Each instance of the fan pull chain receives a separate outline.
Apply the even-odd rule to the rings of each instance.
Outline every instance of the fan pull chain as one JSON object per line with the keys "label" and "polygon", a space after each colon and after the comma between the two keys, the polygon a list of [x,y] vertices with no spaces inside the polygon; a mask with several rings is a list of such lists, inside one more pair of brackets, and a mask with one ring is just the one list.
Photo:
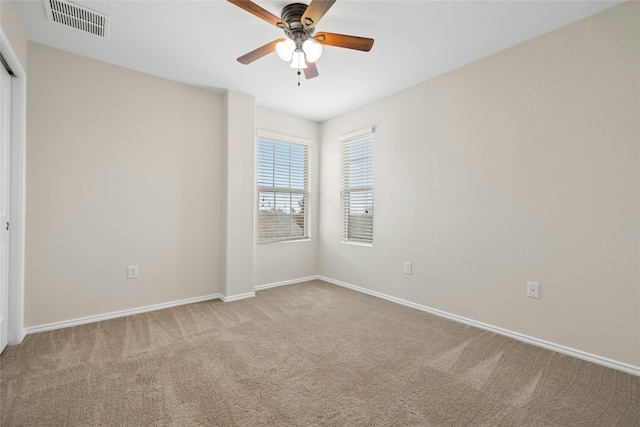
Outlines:
{"label": "fan pull chain", "polygon": [[298,81],[297,85],[300,86],[300,78],[301,72],[299,68],[297,72],[298,77]]}

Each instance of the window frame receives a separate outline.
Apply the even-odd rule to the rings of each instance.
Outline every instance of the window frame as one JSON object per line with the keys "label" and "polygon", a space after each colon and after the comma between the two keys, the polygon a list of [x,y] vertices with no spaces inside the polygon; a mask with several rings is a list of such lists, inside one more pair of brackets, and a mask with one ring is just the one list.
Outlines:
{"label": "window frame", "polygon": [[[311,180],[311,141],[306,139],[276,133],[263,130],[259,130],[256,137],[255,188],[255,240],[257,245],[306,241],[311,240]],[[297,178],[303,180],[303,188],[276,186],[275,169],[272,173],[274,185],[260,185],[261,165],[261,142],[274,144],[273,151],[277,150],[274,145],[278,144],[299,147],[303,148],[303,156],[302,163],[303,167],[302,178]],[[274,207],[277,207],[278,194],[290,194],[290,203],[284,207],[290,209],[289,216],[293,207],[294,195],[302,195],[303,204],[303,222],[302,235],[298,236],[293,234],[277,237],[264,237],[261,219],[261,194],[266,193],[274,193],[273,198]],[[292,173],[290,163],[286,168]],[[296,221],[292,216],[291,220]]]}
{"label": "window frame", "polygon": [[[366,246],[373,246],[375,209],[374,198],[374,183],[373,179],[374,169],[374,151],[373,128],[371,127],[344,135],[339,138],[340,146],[340,242],[350,244]],[[371,218],[359,224],[350,220],[353,216],[351,209],[353,202],[352,194],[360,194],[357,203],[356,209],[365,209],[365,214]],[[369,158],[360,162],[346,157],[355,152],[365,154]],[[350,185],[350,178],[354,173],[359,185]],[[355,226],[360,226],[360,231],[354,231]],[[363,237],[356,237],[357,232],[365,236]],[[357,166],[354,172],[353,165]]]}

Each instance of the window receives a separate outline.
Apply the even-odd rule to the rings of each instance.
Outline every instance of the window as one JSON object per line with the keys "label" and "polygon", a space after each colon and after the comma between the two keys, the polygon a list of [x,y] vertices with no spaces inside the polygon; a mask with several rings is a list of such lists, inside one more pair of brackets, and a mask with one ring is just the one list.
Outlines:
{"label": "window", "polygon": [[355,242],[369,244],[373,241],[373,144],[372,128],[341,137],[341,222],[342,232],[341,241],[346,242]]}
{"label": "window", "polygon": [[257,229],[258,243],[266,243],[305,239],[309,237],[309,149],[307,145],[285,142],[270,138],[258,136],[257,149],[257,178],[258,200]]}

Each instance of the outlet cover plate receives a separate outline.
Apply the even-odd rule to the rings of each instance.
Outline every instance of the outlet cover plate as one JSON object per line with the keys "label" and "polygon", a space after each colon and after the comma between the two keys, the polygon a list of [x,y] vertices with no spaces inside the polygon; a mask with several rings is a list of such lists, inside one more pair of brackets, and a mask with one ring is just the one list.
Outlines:
{"label": "outlet cover plate", "polygon": [[411,275],[412,273],[412,263],[410,262],[404,262],[404,273],[408,275]]}
{"label": "outlet cover plate", "polygon": [[130,279],[134,279],[139,277],[139,274],[138,265],[132,265],[127,267],[127,278]]}
{"label": "outlet cover plate", "polygon": [[540,284],[535,282],[527,282],[527,296],[533,298],[540,298]]}

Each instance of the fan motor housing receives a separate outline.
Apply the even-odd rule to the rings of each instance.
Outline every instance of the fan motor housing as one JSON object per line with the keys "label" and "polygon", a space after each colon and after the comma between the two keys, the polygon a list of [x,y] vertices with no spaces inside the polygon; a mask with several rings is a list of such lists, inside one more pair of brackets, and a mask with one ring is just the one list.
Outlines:
{"label": "fan motor housing", "polygon": [[315,30],[312,28],[304,28],[302,21],[302,17],[308,6],[302,3],[293,3],[283,7],[281,14],[281,19],[288,24],[288,30],[286,27],[284,30],[288,37],[295,40],[298,39],[306,40],[312,36]]}

